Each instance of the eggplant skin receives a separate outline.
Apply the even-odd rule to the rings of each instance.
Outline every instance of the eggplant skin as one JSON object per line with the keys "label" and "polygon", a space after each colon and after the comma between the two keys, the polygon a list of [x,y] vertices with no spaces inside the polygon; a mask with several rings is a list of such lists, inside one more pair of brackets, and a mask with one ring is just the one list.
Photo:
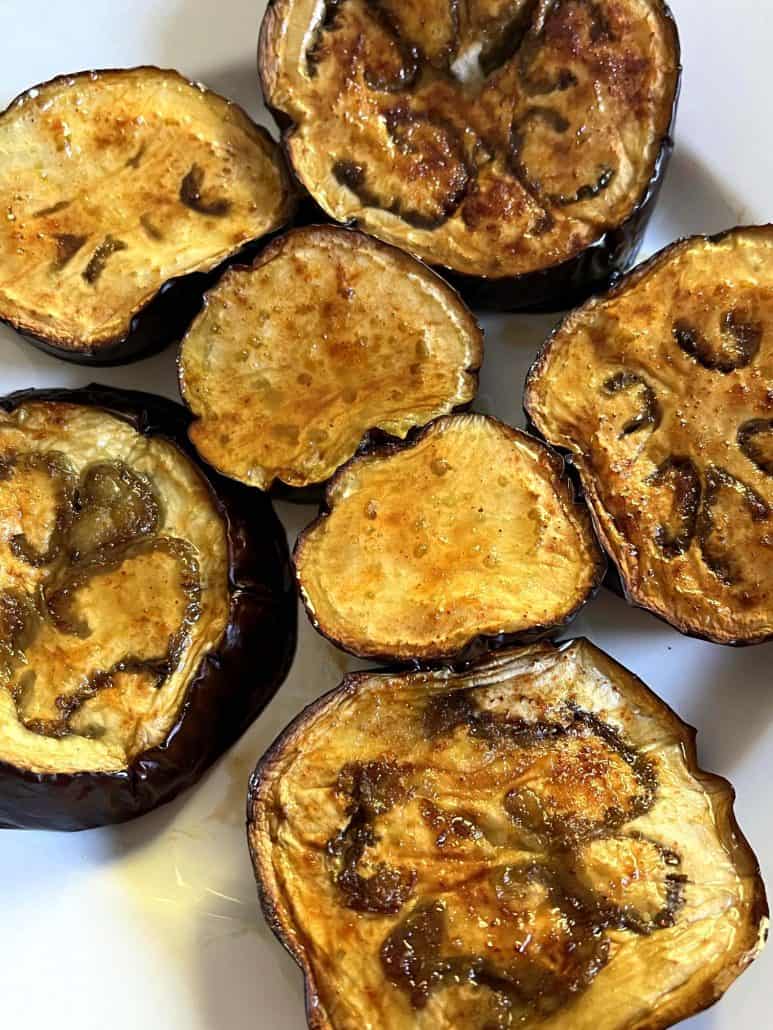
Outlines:
{"label": "eggplant skin", "polygon": [[288,673],[295,653],[297,608],[285,534],[268,498],[220,476],[202,464],[186,438],[190,417],[181,405],[156,395],[93,384],[82,389],[35,389],[19,391],[0,399],[0,409],[9,412],[26,402],[59,402],[97,407],[128,422],[141,434],[162,437],[176,445],[199,470],[225,523],[228,546],[230,609],[227,624],[219,644],[205,655],[191,679],[173,724],[162,743],[137,755],[126,769],[114,772],[37,773],[0,761],[0,828],[21,829],[81,830],[126,821],[164,804],[195,783],[211,764],[236,741],[274,695]]}
{"label": "eggplant skin", "polygon": [[[466,413],[439,417],[403,441],[377,443],[353,456],[330,480],[320,513],[299,535],[293,555],[299,592],[312,626],[335,646],[355,656],[395,664],[435,665],[440,662],[469,660],[507,644],[526,644],[556,635],[594,597],[606,574],[606,560],[594,536],[589,513],[575,492],[562,456],[535,438],[488,415]],[[499,616],[517,627],[493,631],[479,627],[494,620],[493,611],[470,616],[478,625],[465,634],[453,624],[453,612],[470,608],[469,579],[477,574],[480,587],[491,578],[509,574],[510,566],[494,545],[490,554],[483,553],[492,543],[469,522],[470,517],[497,522],[496,500],[503,491],[523,484],[503,475],[508,458],[523,476],[534,474],[541,503],[553,505],[552,525],[557,534],[548,540],[531,523],[540,524],[534,494],[527,492],[530,522],[522,526],[522,534],[535,532],[535,547],[541,548],[545,560],[556,562],[564,576],[553,573],[555,596],[548,599],[558,610],[537,615],[522,596],[522,612]],[[378,584],[361,544],[383,520],[381,544],[385,561],[393,560],[398,575],[405,573],[401,610],[414,615],[422,642],[408,642],[391,628],[391,639],[369,640],[364,635],[368,609],[376,607],[390,583]],[[347,575],[352,586],[344,599],[352,599],[357,586],[369,580],[376,593],[370,600],[360,598],[344,613],[334,595],[327,596],[314,548],[324,548],[333,520],[355,495],[362,496],[362,526],[351,530],[351,552],[346,534],[335,580],[337,590]],[[415,468],[401,471],[415,490],[426,488],[427,508],[411,507],[409,491],[393,496],[386,487],[381,494],[363,481],[370,469],[385,469],[402,457],[416,460]],[[440,599],[431,594],[445,558],[451,573],[454,561],[468,570],[464,596],[453,606],[451,586]],[[454,435],[483,433],[483,449],[476,462],[469,458],[476,441],[466,440],[458,468],[446,476],[448,449],[443,449],[442,435]],[[461,515],[456,525],[446,525],[441,532],[426,512],[439,507]],[[434,605],[445,610],[448,625],[436,624],[431,637],[426,628],[426,611]],[[558,525],[577,546],[570,554],[576,563],[570,587],[567,583],[568,544],[559,540]],[[461,536],[453,536],[453,549],[444,554],[449,542],[445,535],[468,533],[464,553]],[[464,481],[466,467],[484,469],[484,474]],[[452,493],[464,493],[463,505],[436,484],[440,479]],[[400,482],[393,464],[391,488]],[[503,449],[493,457],[494,437]],[[432,568],[421,568],[427,554]],[[421,462],[411,452],[422,453],[428,450]],[[550,608],[544,597],[534,602]],[[530,575],[540,576],[537,562]],[[416,585],[409,597],[411,574]],[[430,601],[420,592],[426,586]],[[505,517],[514,520],[512,508]],[[416,549],[409,547],[415,537]]]}
{"label": "eggplant skin", "polygon": [[[339,891],[337,904],[347,906],[337,910],[324,887],[318,910],[309,914],[307,924],[298,918],[304,895],[297,893],[294,905],[288,904],[293,872],[274,863],[274,849],[279,850],[286,836],[291,839],[295,827],[319,834],[319,825],[307,827],[302,818],[302,807],[294,806],[292,762],[302,764],[304,755],[314,756],[317,726],[329,720],[335,727],[337,751],[345,755],[347,723],[351,719],[353,739],[361,741],[362,754],[348,753],[346,757],[355,769],[384,742],[387,763],[391,757],[388,714],[371,708],[363,721],[353,717],[357,699],[370,691],[391,693],[395,687],[409,691],[416,680],[415,695],[428,697],[446,687],[469,695],[465,681],[501,691],[497,668],[510,663],[573,658],[593,674],[594,684],[609,678],[631,707],[632,722],[642,719],[644,734],[655,733],[671,755],[678,755],[677,764],[684,767],[676,791],[689,789],[681,777],[689,777],[705,797],[708,808],[707,822],[718,838],[710,845],[722,848],[735,871],[736,883],[742,878],[749,887],[743,891],[743,914],[736,932],[715,935],[717,940],[729,941],[722,963],[708,955],[699,973],[663,995],[667,1000],[658,1006],[651,1002],[629,1012],[624,1022],[615,1023],[615,956],[597,979],[580,987],[577,999],[568,1003],[565,1014],[556,1011],[548,1021],[551,1027],[579,1030],[600,1025],[606,1030],[664,1030],[714,1005],[766,945],[769,926],[769,907],[758,861],[737,822],[734,811],[735,791],[725,778],[701,769],[698,761],[695,728],[686,723],[641,680],[583,637],[555,644],[546,642],[499,652],[473,664],[454,670],[441,668],[432,673],[402,673],[376,669],[348,674],[339,686],[313,702],[290,723],[259,760],[249,782],[246,807],[247,842],[255,876],[259,905],[267,924],[303,973],[306,1018],[310,1030],[348,1030],[356,1024],[345,1018],[353,1010],[340,1001],[356,992],[356,965],[349,965],[345,991],[323,963],[341,961],[346,949],[326,949],[324,936],[319,951],[306,946],[313,937],[316,920],[324,927],[327,918],[346,920],[346,925],[337,924],[342,936],[350,933],[352,945],[369,956],[368,938],[387,936],[393,924],[378,916],[374,933],[368,926],[374,917],[350,911]],[[405,1009],[394,1009],[394,1025],[388,1016],[395,982],[384,978],[377,996],[369,992],[362,1006],[375,1028],[415,1024],[405,1020]],[[646,946],[650,932],[654,941],[674,927],[674,945],[664,945],[671,970],[677,968],[680,937],[679,906],[685,903],[684,896],[676,902],[676,919],[643,931],[621,923],[636,936],[626,941],[635,953],[638,941]],[[663,852],[684,860],[690,852],[679,853],[679,808],[668,831],[676,851]],[[412,1011],[417,1026],[435,1026],[425,1015],[423,1001]],[[315,818],[320,826],[332,817],[319,801]],[[298,867],[299,883],[312,876],[312,864]],[[650,950],[642,970],[658,964],[658,952]],[[465,806],[474,806],[475,794],[464,788]],[[635,992],[623,990],[623,997],[638,997],[645,987],[642,983]],[[646,752],[658,771],[658,749]],[[400,908],[398,918],[402,920],[415,898]],[[485,738],[487,710],[479,724]],[[526,1020],[525,1026],[542,1025],[540,1019]],[[359,960],[362,969],[379,958]],[[413,853],[409,848],[400,861],[409,862]],[[641,749],[641,727],[634,746]],[[391,837],[393,847],[400,846],[400,837]],[[374,741],[368,740],[367,726],[371,725]],[[394,727],[395,741],[405,731]],[[443,1026],[468,1025],[445,1020]],[[453,881],[455,862],[447,866]],[[690,877],[677,877],[690,888]],[[513,720],[519,725],[517,700]],[[657,823],[657,803],[650,823]],[[277,788],[280,783],[281,803],[277,805]],[[419,909],[424,901],[420,896],[413,911]],[[441,732],[454,732],[454,722]],[[689,934],[689,921],[680,932]],[[342,1022],[335,1017],[338,1012],[345,1013]],[[601,706],[613,705],[608,696]],[[426,870],[419,870],[419,884]],[[621,717],[630,734],[629,723]],[[721,927],[723,915],[716,916]],[[597,985],[599,998],[593,999]],[[411,829],[404,821],[405,833]],[[526,695],[517,695],[523,703]]]}
{"label": "eggplant skin", "polygon": [[[747,434],[764,426],[773,395],[767,388],[770,328],[765,306],[768,283],[764,250],[771,249],[772,225],[734,227],[712,235],[699,235],[678,239],[629,272],[610,291],[593,298],[564,317],[543,344],[527,375],[523,404],[529,426],[537,436],[554,446],[565,458],[587,502],[597,537],[610,560],[605,585],[634,606],[648,611],[686,636],[736,648],[773,641],[768,540],[757,551],[757,582],[747,591],[714,566],[702,536],[710,529],[712,497],[729,483],[745,508],[734,525],[767,526],[772,516],[769,470],[749,453]],[[619,385],[604,384],[609,395],[628,385],[645,389],[644,407],[654,400],[654,410],[624,427],[620,439],[636,440],[639,428],[650,426],[655,448],[651,456],[645,440],[641,455],[653,464],[650,484],[681,474],[682,490],[698,494],[681,514],[678,489],[670,518],[682,518],[676,532],[670,527],[658,528],[651,541],[639,528],[641,518],[632,509],[610,514],[606,501],[618,506],[614,489],[606,489],[598,454],[565,433],[550,406],[563,389],[548,379],[551,364],[561,348],[570,361],[569,337],[576,330],[578,341],[587,327],[596,334],[603,361],[625,368],[616,374]],[[636,350],[639,338],[634,332],[604,334],[604,328],[627,313],[606,315],[638,296],[641,311],[648,310],[647,281],[671,266],[673,277],[684,274],[681,300],[684,310],[669,305],[664,309],[673,324],[672,333],[655,332],[667,356],[660,355],[663,376],[674,378],[671,394],[684,382],[689,390],[679,399],[682,434],[675,444],[666,438],[675,421],[642,376],[657,384],[658,369]],[[682,315],[689,320],[691,292],[699,298],[692,314],[713,319],[721,344],[717,354],[703,349],[710,346],[701,332],[685,332]],[[728,248],[720,274],[727,282],[703,276],[688,264],[692,253],[703,251],[711,262],[713,248]],[[728,425],[721,452],[706,441],[698,418],[713,400],[712,426]],[[738,269],[735,284],[730,269],[735,254],[742,255],[759,247],[762,255]],[[685,566],[700,551],[705,574],[689,583],[699,573]],[[692,382],[706,382],[706,393],[688,394]],[[764,313],[759,320],[744,313],[747,303]],[[650,326],[658,320],[659,311],[650,316]],[[727,463],[736,473],[729,476],[723,466]],[[749,555],[758,546],[748,539]],[[735,324],[736,314],[749,324]],[[659,550],[660,561],[647,558]],[[570,412],[566,396],[560,404]]]}
{"label": "eggplant skin", "polygon": [[[559,312],[578,305],[594,294],[612,287],[633,264],[640,249],[646,229],[656,205],[674,147],[674,136],[682,79],[681,46],[676,19],[665,0],[659,0],[658,8],[671,33],[675,67],[673,95],[666,129],[660,137],[650,176],[623,221],[604,230],[596,239],[566,259],[517,275],[469,274],[423,252],[419,254],[454,286],[473,310],[540,312]],[[264,99],[280,130],[285,154],[301,195],[296,224],[305,224],[333,218],[295,167],[291,153],[290,141],[297,128],[292,116],[278,107],[273,98],[279,58],[276,49],[288,0],[270,0],[259,33],[257,53],[258,72]],[[353,216],[346,224],[372,232],[372,227]],[[330,9],[334,13],[338,5],[331,0]]]}
{"label": "eggplant skin", "polygon": [[[189,81],[177,71],[145,65],[129,69],[114,68],[84,71],[60,75],[23,91],[0,114],[0,124],[26,103],[33,101],[41,92],[72,87],[80,82],[109,81],[121,76],[159,77],[178,87],[189,87],[218,105],[248,133],[253,144],[264,153],[271,163],[279,184],[274,213],[266,212],[266,229],[253,238],[236,231],[227,248],[212,249],[212,254],[199,260],[189,269],[162,282],[132,310],[127,310],[125,321],[120,327],[96,332],[91,339],[79,338],[79,334],[47,328],[43,320],[11,310],[7,304],[0,305],[0,320],[15,330],[29,343],[48,354],[69,362],[90,366],[114,366],[130,363],[158,352],[181,337],[201,307],[203,294],[235,260],[249,260],[254,252],[256,240],[274,233],[291,220],[296,207],[297,193],[282,153],[266,129],[256,124],[239,105],[197,83]],[[143,153],[143,146],[127,165]],[[79,260],[86,247],[76,252]],[[42,212],[34,212],[31,217],[38,217]],[[208,212],[201,207],[202,217]],[[53,216],[58,208],[50,208]],[[86,244],[93,249],[93,240]]]}

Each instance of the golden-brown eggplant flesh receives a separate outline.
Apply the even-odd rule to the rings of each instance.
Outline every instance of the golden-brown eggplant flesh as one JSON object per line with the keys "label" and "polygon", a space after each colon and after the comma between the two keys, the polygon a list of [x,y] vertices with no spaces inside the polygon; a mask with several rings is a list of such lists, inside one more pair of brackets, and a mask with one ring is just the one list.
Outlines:
{"label": "golden-brown eggplant flesh", "polygon": [[434,263],[471,276],[513,277],[562,264],[628,220],[648,193],[671,120],[679,78],[679,46],[674,24],[662,0],[540,0],[407,5],[385,0],[273,0],[264,19],[258,56],[266,101],[291,125],[286,135],[287,152],[298,177],[322,208],[339,221],[355,219],[363,228]]}
{"label": "golden-brown eggplant flesh", "polygon": [[38,774],[125,770],[136,756],[162,742],[178,717],[190,681],[204,657],[219,642],[228,621],[230,605],[226,527],[208,485],[190,460],[167,439],[140,435],[132,425],[100,408],[49,402],[30,402],[0,416],[0,761]]}
{"label": "golden-brown eggplant flesh", "polygon": [[21,331],[72,354],[97,352],[129,336],[133,317],[150,302],[168,280],[216,266],[247,243],[278,227],[289,214],[290,186],[277,146],[236,105],[173,72],[148,67],[64,76],[24,92],[0,117],[0,205],[4,213],[0,227],[0,317]]}
{"label": "golden-brown eggplant flesh", "polygon": [[650,609],[682,631],[722,643],[755,643],[773,635],[773,228],[739,228],[714,239],[697,238],[675,244],[632,273],[616,289],[572,313],[548,342],[530,374],[525,403],[533,421],[549,442],[568,451],[579,472],[601,541],[618,568],[625,591],[634,603]]}
{"label": "golden-brown eggplant flesh", "polygon": [[327,511],[300,536],[294,556],[302,598],[316,628],[339,646],[357,655],[397,660],[434,659],[460,655],[483,638],[535,638],[567,622],[594,591],[603,572],[603,562],[584,506],[576,503],[560,458],[526,434],[480,414],[463,414],[438,419],[406,446],[394,446],[356,457],[335,476],[327,491]]}
{"label": "golden-brown eggplant flesh", "polygon": [[251,267],[233,267],[207,295],[205,307],[183,340],[179,360],[180,391],[196,417],[189,436],[202,457],[221,471],[248,484],[267,490],[275,479],[298,488],[325,481],[352,455],[372,428],[403,439],[410,430],[469,402],[475,394],[483,346],[481,331],[459,297],[438,276],[406,254],[350,229],[321,226],[294,231],[270,244]]}
{"label": "golden-brown eggplant flesh", "polygon": [[317,1030],[543,1027],[551,1030],[659,1030],[713,1003],[757,954],[768,930],[767,906],[756,860],[734,821],[731,785],[697,766],[693,732],[639,680],[585,640],[555,648],[547,643],[501,652],[462,671],[356,674],[300,715],[266,754],[252,778],[248,806],[248,836],[265,917],[305,972],[308,1024]]}

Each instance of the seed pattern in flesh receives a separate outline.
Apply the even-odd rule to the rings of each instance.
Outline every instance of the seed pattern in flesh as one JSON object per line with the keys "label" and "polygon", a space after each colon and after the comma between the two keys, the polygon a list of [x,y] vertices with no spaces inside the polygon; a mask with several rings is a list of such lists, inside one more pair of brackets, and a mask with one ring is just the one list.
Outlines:
{"label": "seed pattern in flesh", "polygon": [[[567,741],[586,740],[612,755],[630,771],[634,784],[623,806],[610,806],[599,819],[580,812],[535,825],[513,801],[516,790],[506,792],[502,805],[512,821],[512,839],[496,843],[532,855],[513,864],[493,866],[473,880],[482,897],[491,899],[496,915],[492,927],[507,921],[507,958],[499,961],[494,953],[467,953],[457,923],[452,941],[447,920],[457,904],[464,919],[485,920],[485,909],[475,908],[475,895],[416,896],[417,871],[380,864],[368,881],[356,871],[367,847],[377,842],[379,816],[416,799],[420,817],[432,833],[439,855],[456,846],[473,846],[487,835],[473,809],[455,810],[423,795],[425,771],[387,759],[343,766],[335,790],[347,800],[348,824],[327,843],[332,875],[344,906],[364,913],[396,914],[412,903],[382,942],[379,957],[386,980],[408,995],[413,1008],[422,1009],[434,992],[463,983],[487,989],[476,1004],[486,1008],[486,1026],[505,1028],[527,1019],[548,1018],[591,983],[608,960],[609,944],[605,931],[615,928],[646,936],[673,925],[684,903],[686,878],[680,871],[681,859],[677,852],[626,828],[627,824],[653,807],[659,786],[653,762],[624,741],[619,732],[594,714],[567,702],[552,720],[511,719],[479,708],[473,690],[457,690],[434,696],[422,707],[421,728],[427,738],[438,743],[463,729],[468,738],[493,749],[534,751],[534,761]],[[609,841],[634,849],[645,847],[658,866],[659,907],[653,912],[639,911],[634,904],[616,902],[603,888],[581,879],[583,848]],[[532,936],[539,938],[540,917],[548,923],[543,942],[531,945]],[[566,783],[566,793],[574,800],[583,795]],[[593,771],[579,766],[576,771],[581,780]]]}
{"label": "seed pattern in flesh", "polygon": [[[16,557],[35,568],[47,569],[35,596],[7,592],[0,593],[0,685],[11,690],[21,723],[30,731],[59,739],[75,732],[69,723],[87,701],[114,685],[118,674],[149,674],[159,689],[177,666],[192,626],[200,618],[201,588],[198,562],[192,546],[184,539],[156,535],[160,526],[160,504],[150,481],[121,462],[102,462],[86,468],[78,479],[66,457],[58,452],[28,452],[5,456],[0,463],[0,481],[24,472],[45,473],[57,488],[57,512],[46,549],[36,552],[21,533],[9,539],[9,548]],[[92,632],[87,622],[73,615],[72,604],[80,590],[98,576],[119,569],[128,559],[163,552],[176,560],[180,573],[179,586],[186,603],[177,629],[170,634],[164,653],[153,656],[125,655],[106,669],[97,669],[83,679],[77,690],[55,698],[56,718],[26,717],[25,706],[35,692],[35,670],[23,671],[41,623],[50,622],[63,634],[87,638]]]}
{"label": "seed pattern in flesh", "polygon": [[[726,586],[740,585],[744,577],[733,557],[711,542],[715,521],[713,511],[721,491],[726,488],[737,493],[752,524],[767,521],[772,515],[770,506],[758,492],[722,467],[709,465],[702,476],[693,460],[685,456],[673,455],[663,460],[647,480],[649,486],[670,488],[673,498],[670,524],[663,521],[655,528],[654,540],[666,559],[673,559],[687,552],[696,539],[703,560],[710,571]],[[724,375],[752,364],[759,353],[763,332],[761,324],[742,308],[736,307],[720,315],[720,350],[714,350],[706,338],[685,319],[676,319],[673,324],[672,337],[680,348],[707,370]],[[644,390],[642,408],[621,428],[620,439],[649,425],[657,429],[663,416],[655,392],[639,373],[622,370],[605,379],[603,390],[610,395],[639,386]],[[755,418],[744,423],[737,429],[736,442],[741,452],[764,474],[773,476],[773,419]]]}
{"label": "seed pattern in flesh", "polygon": [[[415,40],[405,36],[399,20],[377,0],[367,0],[363,10],[372,21],[374,33],[385,33],[391,50],[402,56],[395,71],[387,76],[365,63],[363,73],[366,86],[376,93],[404,94],[405,100],[399,107],[405,116],[432,124],[439,135],[455,142],[444,155],[430,137],[423,160],[421,139],[413,151],[416,169],[404,177],[415,187],[434,179],[435,186],[445,183],[445,197],[435,197],[431,205],[418,205],[403,198],[402,181],[396,191],[384,196],[375,184],[366,159],[356,153],[334,155],[332,171],[337,182],[355,193],[364,206],[385,209],[415,227],[427,230],[437,229],[457,211],[473,188],[477,169],[467,155],[482,150],[492,158],[500,156],[504,170],[515,176],[539,209],[533,232],[541,234],[550,230],[555,222],[550,209],[566,208],[596,199],[612,183],[617,170],[607,162],[598,165],[595,179],[563,191],[543,191],[539,174],[528,167],[524,153],[530,131],[539,122],[560,136],[569,133],[570,121],[547,102],[552,94],[563,94],[579,86],[576,74],[564,66],[549,74],[536,69],[551,21],[566,6],[587,10],[587,48],[615,41],[602,5],[594,0],[555,0],[546,4],[535,0],[515,5],[514,17],[499,19],[494,39],[481,34],[479,61],[482,82],[487,83],[513,60],[523,100],[538,100],[514,116],[508,138],[496,140],[486,131],[484,139],[471,123],[465,126],[465,136],[475,135],[475,141],[462,152],[457,150],[459,131],[440,115],[408,106],[407,99],[412,88],[439,76],[457,89],[461,88],[449,61],[458,48],[460,8],[455,3],[449,8],[455,36],[444,59],[429,59]],[[327,0],[306,52],[306,65],[310,78],[318,76],[321,63],[337,50],[327,40],[345,26],[342,14],[350,0]],[[394,110],[385,109],[380,112],[391,138],[400,144],[393,131]],[[364,47],[368,30],[358,27],[355,51]],[[460,164],[454,172],[452,153],[456,151]],[[420,171],[425,166],[435,170],[432,176]]]}

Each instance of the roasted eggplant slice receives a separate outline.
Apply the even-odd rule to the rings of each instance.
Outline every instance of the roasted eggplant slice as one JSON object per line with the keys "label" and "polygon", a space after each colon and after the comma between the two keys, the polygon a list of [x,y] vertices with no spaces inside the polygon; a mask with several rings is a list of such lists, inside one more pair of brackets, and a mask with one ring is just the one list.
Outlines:
{"label": "roasted eggplant slice", "polygon": [[126,820],[171,799],[194,780],[238,737],[276,691],[289,668],[295,645],[295,599],[284,533],[266,497],[214,474],[199,463],[186,437],[189,416],[180,405],[146,394],[91,387],[84,390],[28,391],[0,400],[0,827],[78,829]]}
{"label": "roasted eggplant slice", "polygon": [[403,439],[410,430],[469,402],[475,394],[483,347],[481,330],[458,296],[438,276],[403,252],[354,231],[330,226],[296,230],[270,244],[250,268],[233,267],[207,295],[204,309],[183,340],[179,357],[180,391],[196,417],[189,434],[201,456],[220,471],[250,485],[268,489],[276,478],[295,488],[324,482],[351,456],[372,429]]}
{"label": "roasted eggplant slice", "polygon": [[305,974],[308,1023],[316,1030],[548,1027],[559,1030],[660,1030],[716,1001],[763,947],[768,925],[767,903],[756,860],[734,819],[730,784],[698,768],[693,731],[634,676],[584,639],[557,648],[547,643],[500,652],[462,671],[354,674],[299,716],[261,760],[249,785],[248,836],[264,915]]}
{"label": "roasted eggplant slice", "polygon": [[355,220],[362,228],[450,272],[473,306],[566,308],[623,269],[635,255],[668,161],[679,80],[679,42],[672,16],[662,0],[504,0],[410,4],[381,0],[273,0],[265,16],[259,44],[259,63],[265,99],[285,131],[286,150],[297,177],[328,216],[342,222]]}
{"label": "roasted eggplant slice", "polygon": [[85,363],[120,363],[179,338],[200,305],[204,275],[247,244],[281,225],[290,214],[292,193],[284,163],[273,141],[239,107],[174,72],[145,67],[64,76],[24,92],[0,117],[0,203],[4,213],[0,226],[0,317],[56,355]]}
{"label": "roasted eggplant slice", "polygon": [[548,342],[533,367],[527,384],[526,407],[535,425],[552,444],[567,451],[579,472],[601,541],[616,565],[628,599],[670,621],[680,631],[724,644],[751,644],[773,637],[773,245],[773,227],[749,228],[677,242],[637,269],[608,294],[571,313]]}
{"label": "roasted eggplant slice", "polygon": [[527,641],[551,632],[571,619],[596,588],[605,568],[584,506],[576,503],[560,458],[529,435],[483,415],[469,414],[439,418],[407,445],[392,445],[355,458],[330,481],[326,501],[328,510],[299,537],[295,552],[296,573],[307,611],[316,628],[343,649],[357,655],[401,661],[463,657],[482,646],[507,640]]}

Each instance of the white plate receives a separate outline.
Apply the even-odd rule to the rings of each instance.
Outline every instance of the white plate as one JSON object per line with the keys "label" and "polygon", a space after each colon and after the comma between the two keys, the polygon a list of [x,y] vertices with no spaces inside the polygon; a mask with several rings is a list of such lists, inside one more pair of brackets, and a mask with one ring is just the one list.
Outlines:
{"label": "white plate", "polygon": [[[351,663],[314,633],[301,615],[299,652],[291,675],[270,707],[198,787],[170,805],[128,825],[71,835],[5,831],[0,836],[0,1012],[8,1030],[132,1030],[164,1026],[164,1030],[303,1030],[302,977],[259,916],[243,830],[246,780],[256,760],[282,727],[310,700],[334,686]],[[758,0],[674,0],[683,42],[685,72],[674,159],[646,241],[647,254],[679,235],[769,219],[773,174],[773,142],[769,133],[772,29],[768,6]],[[1,0],[0,106],[29,85],[77,69],[151,63],[178,69],[241,102],[254,115],[271,125],[260,101],[255,70],[255,42],[264,4],[257,0]],[[573,626],[640,675],[698,729],[701,764],[730,778],[738,790],[738,818],[773,885],[773,835],[770,776],[773,757],[773,645],[736,651],[689,640],[603,591]],[[0,393],[27,386],[74,386],[97,380],[176,396],[173,350],[129,367],[94,372],[45,357],[4,328],[0,332]],[[519,423],[523,374],[553,319],[549,317],[486,317],[487,355],[477,407]],[[770,1007],[773,947],[747,971],[718,1006],[690,1022],[690,1030],[732,1030],[773,1025]],[[279,504],[291,540],[312,515],[311,509]]]}

